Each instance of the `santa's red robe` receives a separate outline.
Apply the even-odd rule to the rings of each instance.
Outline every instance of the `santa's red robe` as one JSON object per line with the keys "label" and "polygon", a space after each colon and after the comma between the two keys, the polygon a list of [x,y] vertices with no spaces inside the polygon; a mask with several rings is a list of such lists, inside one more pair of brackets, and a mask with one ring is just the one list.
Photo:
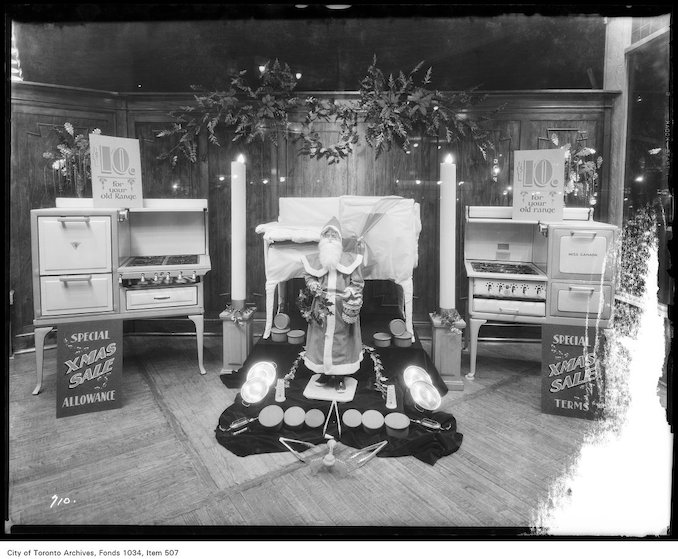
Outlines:
{"label": "santa's red robe", "polygon": [[312,372],[334,375],[349,375],[359,370],[362,359],[362,342],[359,317],[354,323],[347,323],[342,316],[345,289],[351,285],[353,294],[361,299],[364,283],[361,269],[362,255],[343,253],[336,270],[327,270],[320,262],[318,253],[302,257],[307,283],[317,281],[328,296],[329,301],[333,303],[330,309],[332,314],[325,317],[324,325],[320,325],[311,320],[308,327],[306,349],[304,363]]}

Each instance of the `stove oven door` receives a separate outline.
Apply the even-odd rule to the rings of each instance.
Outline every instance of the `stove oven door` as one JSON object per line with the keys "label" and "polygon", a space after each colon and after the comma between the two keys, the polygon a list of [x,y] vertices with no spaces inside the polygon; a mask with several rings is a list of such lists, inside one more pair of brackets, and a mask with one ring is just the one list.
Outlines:
{"label": "stove oven door", "polygon": [[590,223],[590,227],[558,226],[551,228],[548,233],[550,245],[549,256],[549,274],[552,279],[563,280],[598,281],[612,281],[614,266],[614,227],[603,228]]}
{"label": "stove oven door", "polygon": [[611,314],[612,294],[611,284],[596,284],[561,282],[552,282],[550,290],[550,315],[556,317],[587,318],[591,321],[599,320],[609,320]]}

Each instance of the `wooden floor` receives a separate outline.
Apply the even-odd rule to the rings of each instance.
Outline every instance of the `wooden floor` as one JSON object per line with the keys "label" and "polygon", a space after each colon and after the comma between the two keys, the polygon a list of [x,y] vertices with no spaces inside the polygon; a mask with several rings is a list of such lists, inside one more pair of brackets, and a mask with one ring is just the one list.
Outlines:
{"label": "wooden floor", "polygon": [[[592,422],[540,413],[540,344],[480,343],[476,381],[465,380],[465,391],[448,393],[443,405],[456,416],[464,440],[460,450],[430,466],[412,457],[378,458],[344,478],[314,473],[287,452],[238,458],[217,443],[214,433],[220,413],[233,401],[236,391],[225,387],[220,380],[221,337],[205,338],[206,376],[198,374],[194,339],[187,337],[126,336],[124,342],[123,408],[56,420],[55,349],[46,350],[44,386],[41,395],[31,395],[35,382],[34,353],[19,354],[10,360],[9,398],[9,525],[193,525],[202,526],[255,525],[284,526],[532,527],[538,504],[547,499],[550,486],[567,470]],[[51,507],[53,495],[70,499],[69,503]],[[462,372],[468,372],[468,353],[462,355]]]}

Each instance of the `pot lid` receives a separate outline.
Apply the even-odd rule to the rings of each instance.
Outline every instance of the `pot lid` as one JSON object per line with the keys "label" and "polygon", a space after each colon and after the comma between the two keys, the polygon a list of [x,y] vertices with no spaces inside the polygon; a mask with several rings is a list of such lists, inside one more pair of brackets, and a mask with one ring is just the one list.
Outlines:
{"label": "pot lid", "polygon": [[389,326],[390,332],[395,336],[400,336],[406,333],[406,326],[404,321],[400,319],[394,319],[390,321]]}
{"label": "pot lid", "polygon": [[290,321],[289,315],[282,313],[278,313],[274,318],[273,323],[276,327],[280,329],[284,329],[288,328]]}

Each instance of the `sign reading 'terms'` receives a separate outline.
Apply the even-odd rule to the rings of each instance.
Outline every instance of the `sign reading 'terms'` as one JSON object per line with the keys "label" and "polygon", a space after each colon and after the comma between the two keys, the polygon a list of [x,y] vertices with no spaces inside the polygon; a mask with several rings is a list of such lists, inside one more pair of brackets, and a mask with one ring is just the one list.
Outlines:
{"label": "sign reading 'terms'", "polygon": [[596,419],[601,417],[604,406],[604,379],[603,358],[605,343],[604,331],[599,331],[594,327],[572,325],[544,324],[542,328],[542,411],[546,413],[588,419]]}

